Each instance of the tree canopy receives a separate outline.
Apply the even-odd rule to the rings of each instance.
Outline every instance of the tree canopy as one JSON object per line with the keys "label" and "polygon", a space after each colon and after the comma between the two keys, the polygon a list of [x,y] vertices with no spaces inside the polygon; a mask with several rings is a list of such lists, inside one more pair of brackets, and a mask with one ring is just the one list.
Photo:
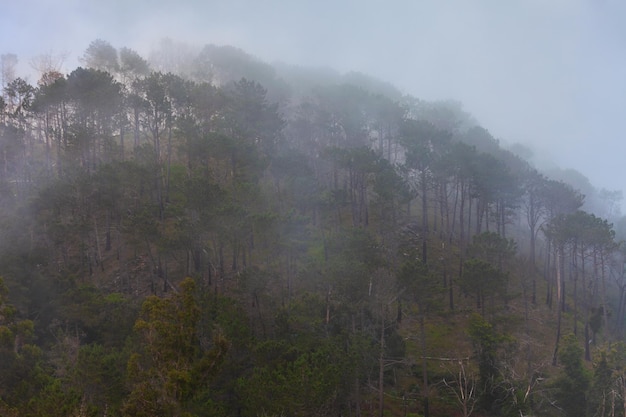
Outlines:
{"label": "tree canopy", "polygon": [[624,415],[624,313],[626,304],[625,257],[614,218],[603,218],[601,212],[614,214],[618,193],[594,192],[594,204],[603,199],[612,207],[591,213],[584,192],[562,178],[553,178],[507,150],[455,102],[429,102],[401,94],[394,86],[366,75],[270,65],[234,47],[209,45],[198,50],[169,40],[147,59],[131,49],[95,39],[82,56],[81,66],[64,75],[50,68],[34,87],[14,73],[15,58],[5,54],[0,116],[0,414],[8,416],[195,416],[448,415],[529,415]]}

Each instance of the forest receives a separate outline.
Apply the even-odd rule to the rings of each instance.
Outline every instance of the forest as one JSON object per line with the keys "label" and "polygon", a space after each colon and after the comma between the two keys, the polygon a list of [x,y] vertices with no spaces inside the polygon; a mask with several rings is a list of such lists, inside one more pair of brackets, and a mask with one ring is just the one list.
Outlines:
{"label": "forest", "polygon": [[626,417],[626,247],[626,220],[620,215],[621,193],[593,187],[578,170],[537,168],[528,149],[496,139],[455,101],[430,102],[403,93],[389,83],[361,73],[266,63],[235,47],[208,44],[199,50],[166,38],[148,57],[98,38],[83,53],[80,66],[64,75],[54,57],[39,57],[35,84],[16,73],[17,55],[3,53],[0,118],[0,415],[5,417],[380,416],[589,416]]}

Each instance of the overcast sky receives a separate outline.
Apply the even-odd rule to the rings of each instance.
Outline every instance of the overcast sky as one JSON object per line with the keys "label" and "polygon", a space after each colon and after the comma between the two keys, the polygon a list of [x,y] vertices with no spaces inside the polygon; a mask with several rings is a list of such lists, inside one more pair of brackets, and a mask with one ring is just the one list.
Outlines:
{"label": "overcast sky", "polygon": [[18,1],[0,0],[0,53],[16,52],[24,69],[33,55],[68,52],[66,71],[71,71],[90,42],[98,38],[108,41],[115,47],[129,46],[145,56],[164,37],[203,45],[209,43],[235,45],[264,60],[314,66],[329,66],[341,71],[361,71],[391,82],[407,93],[428,100],[452,99],[460,101],[493,135],[505,142],[526,143],[548,154],[563,168],[575,168],[587,176],[597,188],[626,190],[626,3],[622,0],[430,0],[204,0],[22,0]]}

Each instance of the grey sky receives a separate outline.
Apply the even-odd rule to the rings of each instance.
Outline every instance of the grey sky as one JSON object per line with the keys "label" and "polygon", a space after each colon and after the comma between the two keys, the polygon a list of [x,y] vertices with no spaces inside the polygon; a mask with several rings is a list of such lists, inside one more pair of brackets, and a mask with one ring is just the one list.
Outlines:
{"label": "grey sky", "polygon": [[69,52],[66,70],[73,70],[78,58],[93,39],[102,38],[117,47],[128,46],[145,55],[163,37],[203,44],[211,43],[235,45],[265,60],[315,66],[330,66],[342,71],[357,70],[379,77],[422,99],[457,99],[495,136],[506,142],[528,143],[548,154],[561,166],[575,168],[588,177],[595,186],[624,190],[626,111],[626,3],[621,0],[477,0],[473,1],[419,0],[225,0],[221,1],[115,0],[24,0],[18,1],[0,0],[0,53],[15,52],[24,66],[36,54]]}

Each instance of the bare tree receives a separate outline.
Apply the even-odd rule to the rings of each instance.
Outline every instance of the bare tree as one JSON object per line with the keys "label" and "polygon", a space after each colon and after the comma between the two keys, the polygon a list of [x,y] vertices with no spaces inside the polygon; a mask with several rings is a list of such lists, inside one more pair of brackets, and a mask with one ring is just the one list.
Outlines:
{"label": "bare tree", "polygon": [[474,373],[468,373],[462,360],[458,360],[459,369],[454,375],[454,379],[449,381],[445,378],[441,381],[450,391],[455,397],[463,413],[463,417],[469,417],[472,413],[477,403],[476,388],[476,379]]}
{"label": "bare tree", "polygon": [[0,70],[1,84],[0,86],[2,90],[16,78],[15,70],[18,62],[18,58],[16,54],[10,53],[0,55]]}
{"label": "bare tree", "polygon": [[38,73],[39,79],[38,83],[40,84],[49,85],[49,80],[47,77],[48,74],[62,74],[63,65],[68,55],[67,51],[56,54],[50,53],[41,54],[34,57],[30,60],[30,66]]}

